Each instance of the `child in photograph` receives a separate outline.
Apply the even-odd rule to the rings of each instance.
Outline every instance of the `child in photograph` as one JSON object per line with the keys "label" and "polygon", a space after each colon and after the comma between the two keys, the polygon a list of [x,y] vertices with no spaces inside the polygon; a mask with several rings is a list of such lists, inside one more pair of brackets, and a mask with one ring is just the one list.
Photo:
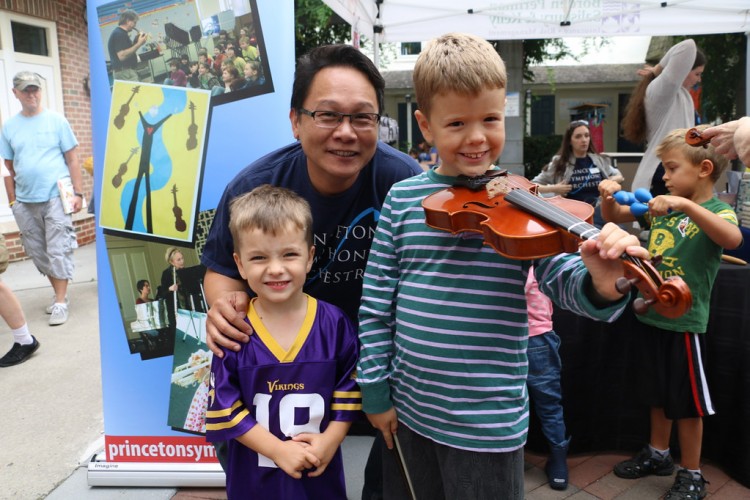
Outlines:
{"label": "child in photograph", "polygon": [[[367,418],[382,434],[387,448],[393,449],[395,435],[417,498],[521,499],[524,495],[524,447],[528,430],[529,403],[526,389],[528,320],[524,287],[531,261],[505,258],[484,243],[481,233],[450,233],[427,226],[422,201],[429,195],[458,184],[460,175],[477,178],[493,168],[493,161],[501,155],[505,140],[506,73],[504,63],[490,43],[471,34],[447,34],[432,42],[419,56],[413,75],[419,109],[415,115],[424,138],[437,147],[440,163],[434,168],[393,185],[383,205],[366,268],[359,319],[360,357],[357,372]],[[563,307],[590,318],[613,322],[628,304],[613,284],[622,274],[621,254],[648,257],[636,237],[609,223],[596,240],[583,241],[579,253],[557,255],[536,261],[534,271],[542,292]],[[409,498],[391,451],[383,453],[384,498]]]}
{"label": "child in photograph", "polygon": [[187,75],[183,70],[179,68],[179,61],[176,59],[171,59],[169,62],[170,73],[168,78],[165,78],[164,85],[169,85],[181,87],[185,87],[187,84]]}
{"label": "child in photograph", "polygon": [[[674,461],[670,452],[671,425],[676,421],[681,454],[681,465],[673,485],[664,499],[702,499],[706,494],[706,482],[700,468],[703,428],[702,417],[714,414],[705,371],[706,333],[709,316],[711,293],[724,249],[736,249],[743,241],[736,214],[730,206],[714,196],[714,185],[728,165],[728,160],[716,152],[714,146],[694,147],[685,143],[686,129],[676,129],[666,135],[655,150],[665,170],[662,178],[669,194],[656,196],[649,202],[650,234],[648,248],[651,255],[662,255],[662,261],[656,268],[663,277],[680,275],[691,290],[693,303],[689,312],[677,319],[662,318],[651,311],[637,317],[644,324],[638,335],[642,358],[633,374],[633,381],[644,401],[650,408],[651,430],[649,444],[633,458],[617,464],[614,469],[616,475],[629,480],[651,475],[668,476],[674,472]],[[619,184],[604,180],[599,187],[602,198],[602,214],[606,221],[627,222],[636,220],[628,207],[616,203],[613,194],[621,189]]]}
{"label": "child in photograph", "polygon": [[184,387],[192,387],[197,385],[185,418],[182,429],[204,434],[206,426],[206,409],[208,405],[209,387],[209,379],[212,353],[203,349],[199,349],[190,355],[187,363],[176,368],[172,376],[172,383]]}
{"label": "child in photograph", "polygon": [[256,296],[250,302],[247,318],[255,333],[238,352],[225,349],[223,358],[213,357],[206,431],[208,441],[228,441],[227,490],[228,498],[311,498],[346,499],[346,494],[340,445],[353,421],[361,415],[361,396],[354,377],[359,348],[355,328],[339,308],[305,294],[302,289],[313,262],[312,217],[308,203],[290,190],[263,185],[231,201],[229,226],[235,246],[234,259],[241,275]]}

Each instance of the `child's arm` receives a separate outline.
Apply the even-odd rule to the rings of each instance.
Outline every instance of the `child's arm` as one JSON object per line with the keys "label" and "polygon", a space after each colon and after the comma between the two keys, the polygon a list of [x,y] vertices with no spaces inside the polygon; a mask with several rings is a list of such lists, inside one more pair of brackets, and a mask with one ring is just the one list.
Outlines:
{"label": "child's arm", "polygon": [[615,192],[620,191],[622,187],[619,182],[611,178],[601,181],[598,187],[602,201],[600,206],[603,219],[608,222],[621,223],[635,221],[635,218],[630,211],[629,207],[618,204],[613,196]]}
{"label": "child's arm", "polygon": [[260,425],[255,425],[246,433],[236,438],[238,442],[258,453],[272,460],[276,465],[293,478],[300,479],[302,475],[302,470],[320,466],[321,460],[303,443],[296,442],[292,440],[282,441]]}
{"label": "child's arm", "polygon": [[665,215],[671,210],[685,213],[713,242],[725,249],[735,249],[742,243],[743,239],[741,231],[737,225],[715,213],[710,211],[690,200],[679,196],[661,195],[656,197],[649,202],[649,209],[652,215]]}
{"label": "child's arm", "polygon": [[294,441],[308,446],[307,450],[315,456],[319,458],[320,463],[316,466],[316,470],[308,473],[308,477],[316,477],[322,474],[326,469],[341,444],[346,436],[351,425],[351,421],[332,421],[323,433],[318,434],[306,433],[299,434],[292,439]]}
{"label": "child's arm", "polygon": [[[359,312],[359,341],[361,346],[357,368],[357,381],[362,392],[362,408],[373,425],[383,430],[373,422],[372,417],[391,410],[395,427],[395,411],[392,403],[389,378],[392,370],[391,360],[394,352],[395,314],[400,273],[397,253],[398,243],[393,239],[394,229],[392,225],[392,190],[386,197],[368,258],[363,284],[362,300]],[[391,436],[384,432],[385,439]]]}

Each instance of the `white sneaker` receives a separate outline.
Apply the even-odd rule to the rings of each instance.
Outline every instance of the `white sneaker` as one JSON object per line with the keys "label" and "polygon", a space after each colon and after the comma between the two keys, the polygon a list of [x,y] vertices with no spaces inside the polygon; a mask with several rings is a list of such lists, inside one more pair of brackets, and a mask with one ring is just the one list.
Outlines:
{"label": "white sneaker", "polygon": [[[56,300],[55,296],[53,296],[51,304],[45,309],[46,314],[52,314],[54,305],[56,304]],[[66,295],[65,300],[65,304],[66,306],[70,303]]]}
{"label": "white sneaker", "polygon": [[52,326],[60,325],[66,322],[68,318],[68,309],[67,304],[62,304],[54,303],[52,307],[51,315],[49,319],[49,325]]}

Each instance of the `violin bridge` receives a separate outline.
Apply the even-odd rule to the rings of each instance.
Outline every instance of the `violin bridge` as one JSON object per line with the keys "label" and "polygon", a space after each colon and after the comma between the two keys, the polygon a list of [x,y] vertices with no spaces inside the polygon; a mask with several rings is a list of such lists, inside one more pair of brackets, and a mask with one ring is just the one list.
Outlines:
{"label": "violin bridge", "polygon": [[512,188],[507,181],[507,177],[496,177],[488,182],[485,186],[486,191],[488,196],[488,199],[492,199],[498,196],[502,196],[508,193]]}

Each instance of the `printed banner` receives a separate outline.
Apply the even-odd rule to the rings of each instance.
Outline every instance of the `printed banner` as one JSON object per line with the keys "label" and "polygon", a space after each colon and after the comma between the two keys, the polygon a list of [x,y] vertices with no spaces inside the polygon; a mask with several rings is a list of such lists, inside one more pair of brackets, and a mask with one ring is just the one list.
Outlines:
{"label": "printed banner", "polygon": [[[94,147],[100,330],[106,461],[97,463],[96,470],[117,470],[120,463],[158,464],[217,464],[213,446],[205,441],[205,412],[211,354],[206,345],[206,305],[200,255],[219,199],[227,183],[244,167],[263,155],[294,140],[288,116],[294,66],[293,3],[270,0],[235,0],[226,3],[207,0],[134,0],[111,2],[89,1],[88,8]],[[221,51],[233,44],[243,60],[227,61]]]}

